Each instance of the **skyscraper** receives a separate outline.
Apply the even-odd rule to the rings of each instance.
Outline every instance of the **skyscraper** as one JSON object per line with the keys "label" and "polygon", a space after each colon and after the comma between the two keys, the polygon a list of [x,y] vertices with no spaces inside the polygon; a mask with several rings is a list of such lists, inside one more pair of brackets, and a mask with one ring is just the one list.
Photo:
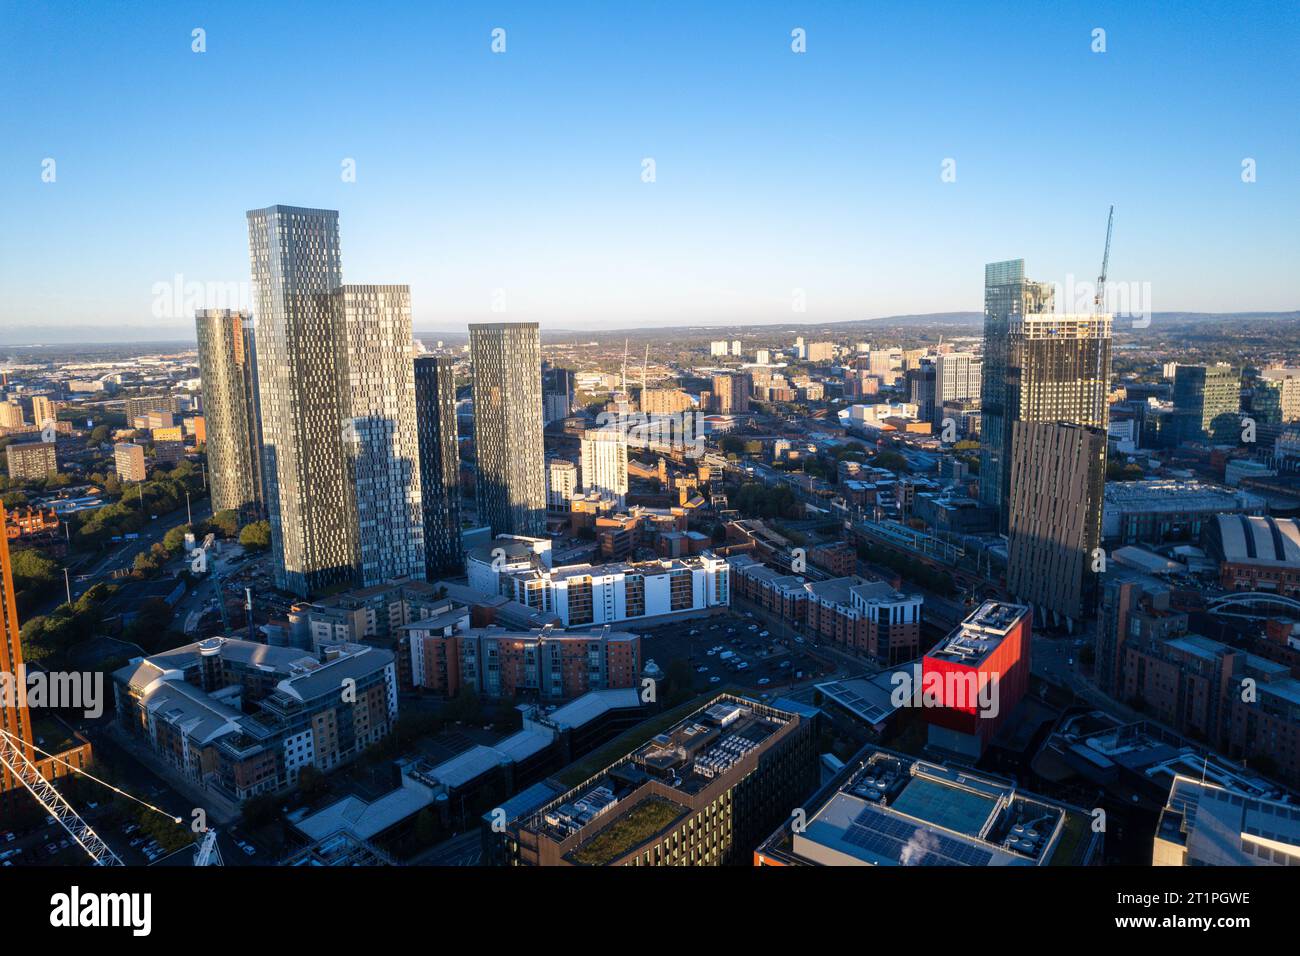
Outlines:
{"label": "skyscraper", "polygon": [[1008,343],[1005,419],[1011,426],[1017,421],[1053,422],[1063,421],[1105,428],[1108,423],[1108,404],[1112,319],[1109,314],[1022,315],[1011,322]]}
{"label": "skyscraper", "polygon": [[261,517],[264,507],[262,476],[262,441],[257,380],[255,340],[252,319],[248,313],[228,310],[200,310],[196,312],[198,352],[205,416],[207,465],[210,482],[213,511],[236,510],[246,519]]}
{"label": "skyscraper", "polygon": [[1008,510],[1009,531],[1007,587],[1017,599],[1035,607],[1042,616],[1073,623],[1090,615],[1094,605],[1101,567],[1095,560],[1101,537],[1102,498],[1105,475],[1106,432],[1103,427],[1075,423],[1015,421],[1012,432],[1011,493]]}
{"label": "skyscraper", "polygon": [[985,272],[983,367],[981,386],[981,438],[980,501],[1004,514],[1008,483],[1004,465],[1009,454],[1010,424],[1006,407],[1006,390],[1009,332],[1012,318],[1028,314],[1050,312],[1054,306],[1054,291],[1051,284],[1028,281],[1024,276],[1024,260],[1019,259],[987,264]]}
{"label": "skyscraper", "polygon": [[1175,370],[1173,396],[1176,442],[1210,442],[1236,444],[1241,436],[1240,405],[1240,376],[1238,370],[1227,364],[1193,366],[1179,364]]}
{"label": "skyscraper", "polygon": [[415,398],[420,468],[426,577],[430,580],[458,569],[462,566],[458,441],[455,385],[452,359],[441,356],[419,356],[414,361]]}
{"label": "skyscraper", "polygon": [[328,587],[354,582],[357,550],[355,509],[348,491],[344,439],[351,418],[340,405],[344,376],[341,319],[329,294],[342,283],[337,211],[278,206],[248,212],[251,272],[257,299],[257,368],[264,441],[264,488],[270,525],[277,586],[304,596]]}
{"label": "skyscraper", "polygon": [[469,325],[473,376],[474,430],[477,461],[477,497],[480,522],[490,526],[493,535],[505,533],[540,537],[545,531],[546,492],[542,423],[540,334],[537,323],[493,323]]}
{"label": "skyscraper", "polygon": [[543,422],[547,423],[568,417],[572,410],[574,393],[573,371],[566,368],[552,366],[543,368]]}
{"label": "skyscraper", "polygon": [[348,419],[344,431],[348,467],[347,484],[355,508],[357,540],[357,586],[368,587],[403,577],[421,577],[426,574],[409,288],[404,285],[344,285],[331,294],[343,348],[339,363],[342,374],[340,403]]}
{"label": "skyscraper", "polygon": [[628,479],[628,443],[626,434],[620,427],[586,430],[580,441],[582,486],[585,493],[596,493],[614,498],[620,507],[624,506],[629,486]]}
{"label": "skyscraper", "polygon": [[[4,505],[0,503],[0,676],[14,682],[23,676],[23,660],[10,554]],[[34,758],[30,714],[24,700],[16,694],[16,688],[5,687],[0,695],[0,729],[10,736],[1,741],[20,749],[29,760]],[[4,806],[4,793],[22,785],[5,767],[0,766],[0,806]]]}
{"label": "skyscraper", "polygon": [[960,352],[947,352],[934,357],[935,376],[934,421],[941,422],[943,415],[944,404],[980,398],[981,390],[982,364],[980,358],[972,353]]}
{"label": "skyscraper", "polygon": [[[1106,428],[1108,420],[1108,391],[1112,317],[1108,314],[1048,314],[1014,315],[1008,323],[999,421],[1004,431],[1003,464],[999,472],[1002,488],[999,510],[999,529],[1005,534],[1008,527],[1007,502],[1012,494],[1009,461],[1014,452],[1010,442],[1015,421],[1070,422]],[[981,472],[981,494],[986,486]]]}

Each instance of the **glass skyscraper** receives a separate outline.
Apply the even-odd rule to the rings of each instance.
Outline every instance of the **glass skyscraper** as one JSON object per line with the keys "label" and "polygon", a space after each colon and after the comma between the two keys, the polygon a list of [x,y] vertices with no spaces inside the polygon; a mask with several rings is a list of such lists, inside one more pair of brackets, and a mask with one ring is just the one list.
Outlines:
{"label": "glass skyscraper", "polygon": [[459,456],[454,373],[452,359],[442,356],[419,356],[414,361],[416,412],[423,512],[423,524],[426,576],[429,580],[459,570],[462,566],[460,493],[459,488]]}
{"label": "glass skyscraper", "polygon": [[340,366],[344,374],[341,402],[350,420],[344,430],[350,492],[355,503],[358,551],[358,586],[367,587],[402,577],[423,577],[425,570],[424,545],[409,286],[401,285],[345,285],[332,293],[343,353]]}
{"label": "glass skyscraper", "polygon": [[1033,282],[1025,279],[1023,258],[987,264],[985,270],[984,338],[981,388],[981,433],[980,496],[982,503],[998,510],[1001,526],[1005,528],[1005,514],[1009,485],[1009,460],[1012,418],[1007,407],[1007,381],[1009,334],[1013,319],[1028,314],[1051,312],[1054,306],[1054,289],[1050,283]]}
{"label": "glass skyscraper", "polygon": [[264,480],[277,586],[303,596],[354,580],[357,551],[355,512],[348,492],[344,442],[350,419],[341,406],[343,348],[339,317],[329,293],[341,285],[341,262],[337,211],[278,206],[248,212],[251,274],[257,301],[255,330],[264,445]]}
{"label": "glass skyscraper", "polygon": [[545,531],[546,488],[543,442],[540,335],[537,323],[493,323],[469,325],[473,376],[474,429],[477,464],[476,489],[480,522],[490,526],[493,535],[505,533],[540,537]]}

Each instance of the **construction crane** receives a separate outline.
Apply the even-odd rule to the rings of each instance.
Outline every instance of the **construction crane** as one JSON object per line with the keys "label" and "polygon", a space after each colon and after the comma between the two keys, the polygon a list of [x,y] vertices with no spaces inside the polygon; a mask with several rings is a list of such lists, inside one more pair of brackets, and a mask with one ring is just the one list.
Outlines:
{"label": "construction crane", "polygon": [[53,819],[61,825],[97,866],[123,866],[123,861],[83,819],[52,783],[46,779],[35,762],[28,756],[27,749],[33,750],[76,773],[179,824],[182,820],[97,777],[59,757],[0,728],[0,762],[37,801]]}
{"label": "construction crane", "polygon": [[1104,291],[1108,269],[1108,263],[1113,229],[1114,209],[1113,203],[1109,210],[1106,238],[1102,264],[1096,287],[1094,299],[1094,313],[1100,315],[1103,309]]}
{"label": "construction crane", "polygon": [[194,867],[201,867],[213,865],[222,865],[222,861],[216,846],[217,831],[213,829],[207,829],[203,839],[196,850],[193,863]]}

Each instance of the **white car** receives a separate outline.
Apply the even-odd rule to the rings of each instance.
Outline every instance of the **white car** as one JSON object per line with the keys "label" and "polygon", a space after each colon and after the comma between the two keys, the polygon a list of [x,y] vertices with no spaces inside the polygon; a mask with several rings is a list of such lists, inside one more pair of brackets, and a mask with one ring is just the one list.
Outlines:
{"label": "white car", "polygon": [[769,678],[763,677],[765,678],[761,678],[756,682],[760,686],[765,686],[771,683]]}
{"label": "white car", "polygon": [[770,631],[764,630],[760,632],[758,636],[765,638],[769,636],[769,632]]}
{"label": "white car", "polygon": [[713,676],[709,678],[709,683],[714,684],[719,683],[721,679],[717,676]]}

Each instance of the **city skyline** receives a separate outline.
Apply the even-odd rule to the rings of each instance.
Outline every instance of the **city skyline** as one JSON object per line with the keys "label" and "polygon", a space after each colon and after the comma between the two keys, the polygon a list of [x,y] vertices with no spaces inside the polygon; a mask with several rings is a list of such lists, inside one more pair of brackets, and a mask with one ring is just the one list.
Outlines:
{"label": "city skyline", "polygon": [[[612,13],[531,12],[521,7],[420,17],[400,28],[379,18],[341,26],[240,6],[204,15],[201,26],[149,11],[95,20],[80,33],[57,11],[39,26],[65,38],[58,69],[28,37],[38,24],[19,10],[0,45],[20,90],[0,154],[13,214],[30,225],[22,237],[0,236],[0,280],[15,291],[2,308],[6,326],[184,324],[194,308],[252,308],[251,301],[196,301],[181,315],[155,315],[177,279],[207,287],[248,285],[247,265],[230,252],[242,224],[228,211],[280,200],[336,209],[351,222],[349,266],[379,282],[410,283],[416,329],[454,329],[491,320],[537,321],[542,329],[827,322],[979,309],[974,279],[982,263],[1032,250],[1036,276],[1061,283],[1095,276],[1104,207],[1118,206],[1113,280],[1147,285],[1156,311],[1286,311],[1298,304],[1288,264],[1300,257],[1300,191],[1284,171],[1297,160],[1282,71],[1295,34],[1267,18],[1227,20],[1209,4],[1185,8],[1177,21],[1115,7],[1060,15],[1024,4],[994,32],[988,17],[952,4],[926,25],[905,20],[902,7],[844,13],[816,4],[798,13],[678,10],[694,28],[683,32],[671,14],[651,25]],[[166,116],[231,117],[235,129],[275,124],[254,158],[217,157],[204,122],[168,125]],[[327,101],[356,106],[359,71],[386,96],[361,119],[324,135],[303,136]],[[301,95],[305,48],[355,64],[333,74],[312,71],[317,99]],[[93,112],[103,97],[156,88],[118,115],[113,136]],[[298,95],[290,115],[252,92],[252,76]],[[169,146],[161,159],[144,150],[161,132]],[[602,71],[602,90],[586,89],[585,70]],[[493,29],[505,29],[505,52],[493,53]],[[192,52],[191,30],[204,29],[204,52]],[[806,53],[793,52],[791,31],[803,30]],[[1104,52],[1093,52],[1095,28],[1106,29]],[[274,58],[264,53],[290,36],[295,42]],[[573,119],[578,104],[595,120],[589,127]],[[97,96],[79,96],[95,69]],[[643,182],[644,160],[653,160],[654,182]],[[945,161],[954,160],[955,181],[944,182]],[[61,263],[79,263],[75,285]],[[114,69],[97,71],[111,49]]]}

